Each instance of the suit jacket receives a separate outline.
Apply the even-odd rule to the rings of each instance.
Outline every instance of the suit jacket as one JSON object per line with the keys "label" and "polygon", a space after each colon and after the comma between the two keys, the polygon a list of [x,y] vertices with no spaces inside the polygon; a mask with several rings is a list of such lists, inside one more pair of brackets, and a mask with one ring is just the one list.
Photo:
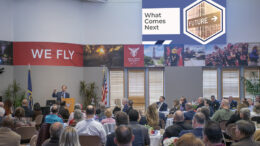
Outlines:
{"label": "suit jacket", "polygon": [[[167,106],[167,104],[163,102],[163,103],[160,108],[159,111],[167,111],[168,104]],[[160,104],[160,102],[157,102],[158,107]]]}
{"label": "suit jacket", "polygon": [[166,128],[166,129],[163,135],[163,139],[173,137],[178,137],[181,131],[184,130],[188,130],[192,129],[192,126],[188,124],[186,124],[183,122],[174,122],[173,125],[170,126]]}
{"label": "suit jacket", "polygon": [[236,108],[237,106],[237,101],[233,100],[232,100],[230,104],[230,109]]}
{"label": "suit jacket", "polygon": [[133,133],[135,136],[135,141],[134,139],[133,144],[135,146],[140,145],[144,146],[142,145],[150,145],[150,138],[148,133],[148,129],[142,125],[138,124],[138,122],[132,121],[130,121],[129,127],[131,127],[133,131]]}
{"label": "suit jacket", "polygon": [[192,109],[191,111],[188,111],[184,113],[184,116],[185,120],[192,120],[194,115],[195,115],[195,113]]}
{"label": "suit jacket", "polygon": [[243,139],[238,142],[234,143],[233,142],[231,146],[260,146],[260,142],[253,141],[251,138],[245,138],[247,139]]}
{"label": "suit jacket", "polygon": [[3,146],[20,146],[20,144],[21,136],[15,132],[13,131],[9,128],[5,127],[1,127],[0,130],[0,145]]}
{"label": "suit jacket", "polygon": [[[53,92],[52,97],[57,98],[57,101],[60,102],[62,97],[63,97],[64,92],[56,92],[58,93],[54,93]],[[70,94],[67,92],[65,92],[65,98],[70,98]]]}
{"label": "suit jacket", "polygon": [[33,117],[33,111],[27,107],[23,106],[21,107],[24,109],[25,113],[25,117]]}
{"label": "suit jacket", "polygon": [[181,133],[179,134],[179,138],[180,137],[185,134],[188,133],[192,133],[198,138],[203,139],[203,128],[194,128],[196,129],[189,130],[185,130],[181,131]]}

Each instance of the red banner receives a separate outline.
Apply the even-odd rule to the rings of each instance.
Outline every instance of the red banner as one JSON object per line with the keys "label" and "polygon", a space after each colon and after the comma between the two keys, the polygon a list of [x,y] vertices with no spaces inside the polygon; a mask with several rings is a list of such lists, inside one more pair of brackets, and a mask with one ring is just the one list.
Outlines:
{"label": "red banner", "polygon": [[125,45],[124,48],[124,66],[127,67],[144,67],[144,46],[142,45]]}
{"label": "red banner", "polygon": [[67,66],[83,66],[83,46],[81,45],[62,43],[40,42],[14,42],[13,45],[13,61],[14,65],[46,65]]}

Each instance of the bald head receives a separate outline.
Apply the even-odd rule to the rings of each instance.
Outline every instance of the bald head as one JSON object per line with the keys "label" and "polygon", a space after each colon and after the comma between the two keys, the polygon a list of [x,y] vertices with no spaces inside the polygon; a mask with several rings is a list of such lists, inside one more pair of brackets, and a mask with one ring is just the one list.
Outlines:
{"label": "bald head", "polygon": [[28,106],[28,102],[27,99],[23,99],[22,102],[22,106]]}
{"label": "bald head", "polygon": [[174,113],[174,122],[180,122],[184,121],[184,115],[182,111],[178,110]]}
{"label": "bald head", "polygon": [[227,109],[229,109],[229,101],[227,99],[223,99],[221,103],[221,107]]}
{"label": "bald head", "polygon": [[50,128],[50,132],[51,138],[59,138],[61,133],[63,129],[63,125],[59,122],[56,122],[52,124]]}
{"label": "bald head", "polygon": [[93,105],[88,105],[86,110],[86,114],[89,118],[89,116],[94,116],[95,112],[95,109]]}
{"label": "bald head", "polygon": [[52,104],[51,111],[53,114],[54,114],[58,113],[58,107],[55,103],[53,106]]}

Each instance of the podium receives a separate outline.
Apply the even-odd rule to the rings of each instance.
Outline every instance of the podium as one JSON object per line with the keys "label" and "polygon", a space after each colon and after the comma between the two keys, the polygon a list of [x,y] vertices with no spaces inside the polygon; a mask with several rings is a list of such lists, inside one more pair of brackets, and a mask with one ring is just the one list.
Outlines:
{"label": "podium", "polygon": [[74,111],[75,99],[73,98],[61,98],[61,100],[66,102],[66,108],[68,109],[69,113],[73,112]]}

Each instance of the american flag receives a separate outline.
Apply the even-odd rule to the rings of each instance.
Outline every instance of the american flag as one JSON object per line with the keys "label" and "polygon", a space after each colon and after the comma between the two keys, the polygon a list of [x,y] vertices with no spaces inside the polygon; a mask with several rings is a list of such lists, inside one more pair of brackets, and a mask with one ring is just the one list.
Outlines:
{"label": "american flag", "polygon": [[106,104],[104,105],[107,105],[107,91],[108,93],[107,88],[107,83],[105,73],[104,71],[103,83],[102,88],[102,102]]}

